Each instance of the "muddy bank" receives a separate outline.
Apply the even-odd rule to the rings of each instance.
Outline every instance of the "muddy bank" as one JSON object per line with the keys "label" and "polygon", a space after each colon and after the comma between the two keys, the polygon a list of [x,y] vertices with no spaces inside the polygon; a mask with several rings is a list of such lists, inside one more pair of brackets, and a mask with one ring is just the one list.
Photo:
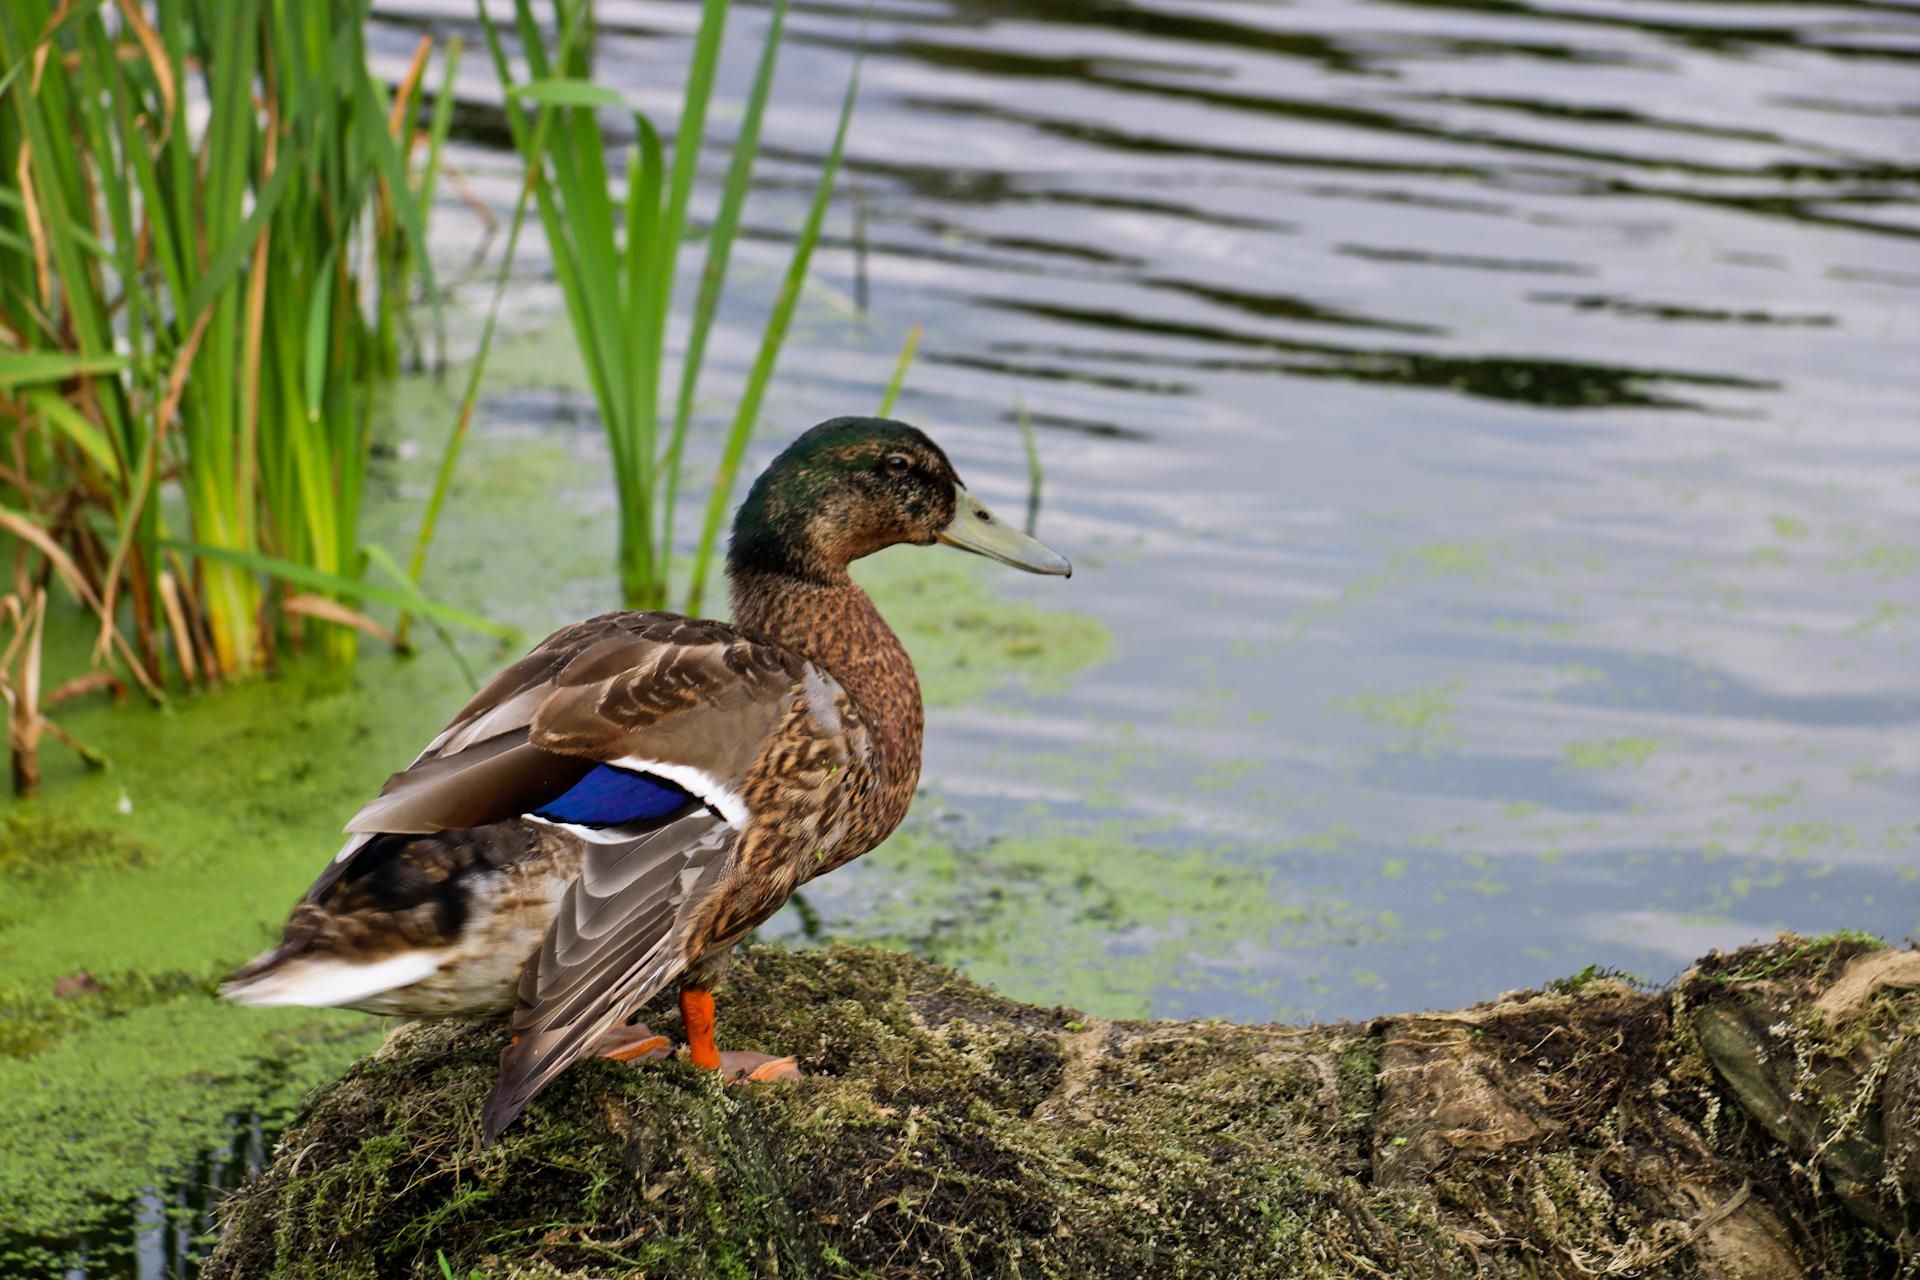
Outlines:
{"label": "muddy bank", "polygon": [[1737,1280],[1893,1276],[1913,1266],[1920,1173],[1920,954],[1861,939],[1787,939],[1701,961],[1668,990],[1651,993],[1593,974],[1462,1011],[1308,1028],[1109,1021],[1017,1004],[922,960],[877,950],[751,951],[737,967],[721,1025],[732,1044],[796,1052],[809,1076],[796,1085],[724,1090],[683,1064],[587,1064],[542,1098],[494,1150],[478,1149],[478,1111],[499,1050],[494,1029],[410,1028],[314,1098],[261,1178],[234,1197],[207,1277],[441,1275],[441,1251],[457,1275],[888,1276],[1698,1276]]}

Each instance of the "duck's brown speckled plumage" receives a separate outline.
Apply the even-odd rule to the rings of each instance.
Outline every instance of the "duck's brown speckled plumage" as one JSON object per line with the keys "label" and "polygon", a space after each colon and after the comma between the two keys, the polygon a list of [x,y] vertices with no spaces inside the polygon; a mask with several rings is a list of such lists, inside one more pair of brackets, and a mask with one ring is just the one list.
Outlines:
{"label": "duck's brown speckled plumage", "polygon": [[[608,613],[559,630],[495,678],[347,827],[355,835],[295,908],[278,946],[235,975],[229,994],[257,1002],[324,1002],[411,1016],[510,1015],[515,1035],[487,1110],[486,1131],[495,1135],[557,1074],[669,982],[708,986],[729,949],[782,906],[799,885],[874,848],[904,819],[919,776],[924,718],[917,679],[903,646],[844,568],[849,560],[895,542],[931,542],[955,521],[957,479],[938,446],[902,424],[839,419],[803,436],[755,486],[742,510],[728,566],[736,621],[730,624],[665,613]],[[683,807],[656,817],[589,830],[534,815],[604,764],[668,780],[693,793]],[[379,964],[410,966],[401,984],[324,1001],[311,998],[316,982],[350,982]]]}

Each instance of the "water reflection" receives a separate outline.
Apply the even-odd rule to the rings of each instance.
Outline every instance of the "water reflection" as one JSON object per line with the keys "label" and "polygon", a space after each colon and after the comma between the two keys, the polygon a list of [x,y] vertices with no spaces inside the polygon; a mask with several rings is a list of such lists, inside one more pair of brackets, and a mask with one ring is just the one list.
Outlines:
{"label": "water reflection", "polygon": [[259,1115],[250,1111],[227,1116],[228,1138],[218,1147],[200,1155],[164,1185],[147,1187],[128,1203],[113,1207],[79,1240],[37,1241],[0,1232],[0,1257],[20,1269],[12,1274],[58,1276],[68,1280],[185,1280],[194,1275],[212,1247],[215,1208],[223,1197],[263,1168],[272,1140]]}

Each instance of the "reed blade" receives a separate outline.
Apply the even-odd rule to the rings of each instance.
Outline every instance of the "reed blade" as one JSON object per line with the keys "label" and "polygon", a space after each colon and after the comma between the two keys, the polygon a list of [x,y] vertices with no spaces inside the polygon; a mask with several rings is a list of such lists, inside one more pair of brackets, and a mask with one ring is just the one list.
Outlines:
{"label": "reed blade", "polygon": [[890,417],[903,387],[924,330],[923,322],[916,322],[908,330],[887,388],[877,413],[880,418]]}
{"label": "reed blade", "polygon": [[710,566],[738,473],[806,277],[813,249],[817,245],[840,165],[856,101],[864,52],[864,36],[849,76],[835,132],[779,294],[769,316],[758,353],[731,426],[707,504],[685,607],[689,614],[699,613]]}
{"label": "reed blade", "polygon": [[343,598],[362,598],[495,638],[505,644],[519,644],[523,638],[521,631],[478,614],[433,600],[416,587],[389,586],[359,578],[351,578],[262,553],[164,538],[161,545],[204,559],[212,559],[247,571]]}
{"label": "reed blade", "polygon": [[[660,545],[670,547],[682,459],[710,330],[714,321],[760,145],[760,133],[775,74],[788,8],[787,0],[776,0],[769,14],[768,26],[746,108],[737,134],[721,199],[708,235],[707,253],[688,334],[666,458],[662,468],[665,480]],[[656,576],[664,581],[667,566],[663,557]]]}

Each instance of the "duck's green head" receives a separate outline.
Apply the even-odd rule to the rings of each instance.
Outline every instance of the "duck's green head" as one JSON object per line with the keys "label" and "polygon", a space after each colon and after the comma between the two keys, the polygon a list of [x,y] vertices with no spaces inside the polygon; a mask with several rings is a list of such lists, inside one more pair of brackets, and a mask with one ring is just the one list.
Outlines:
{"label": "duck's green head", "polygon": [[737,514],[729,554],[731,566],[821,580],[836,576],[851,561],[898,543],[925,545],[943,542],[1029,572],[1069,576],[1072,568],[1065,558],[1001,520],[967,491],[944,452],[921,430],[891,419],[844,417],[823,422],[797,438],[756,480]]}

